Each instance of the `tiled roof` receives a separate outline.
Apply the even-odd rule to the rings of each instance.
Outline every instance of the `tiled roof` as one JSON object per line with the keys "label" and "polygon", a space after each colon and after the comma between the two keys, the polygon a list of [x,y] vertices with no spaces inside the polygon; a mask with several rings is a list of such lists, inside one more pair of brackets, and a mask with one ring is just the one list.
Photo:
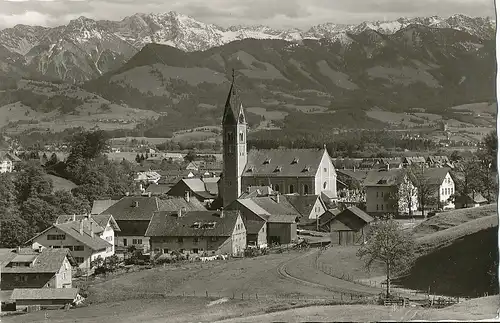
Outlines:
{"label": "tiled roof", "polygon": [[119,201],[119,199],[108,199],[104,200],[95,200],[92,207],[91,214],[99,214],[101,213]]}
{"label": "tiled roof", "polygon": [[116,221],[127,220],[149,220],[154,212],[159,211],[158,201],[156,197],[132,196],[125,196],[101,213],[102,214],[112,214]]}
{"label": "tiled roof", "polygon": [[336,172],[342,176],[347,176],[356,180],[362,183],[365,179],[367,176],[369,171],[361,170],[349,170],[337,169]]}
{"label": "tiled roof", "polygon": [[238,199],[237,202],[244,206],[252,212],[265,220],[269,222],[280,223],[294,223],[299,216],[300,218],[300,213],[290,204],[284,196],[280,196],[278,204],[276,201],[276,197],[259,197],[244,199]]}
{"label": "tiled roof", "polygon": [[440,185],[443,183],[444,179],[449,172],[451,170],[448,168],[424,168],[424,169],[422,174],[428,184],[436,185]]}
{"label": "tiled roof", "polygon": [[267,150],[250,150],[248,153],[248,160],[242,176],[247,177],[259,176],[274,177],[287,177],[291,176],[298,177],[311,177],[316,175],[321,160],[325,152],[325,149],[271,149]]}
{"label": "tiled roof", "polygon": [[169,184],[158,183],[158,184],[153,183],[153,184],[148,185],[146,192],[150,192],[153,194],[166,194],[170,190],[173,185]]}
{"label": "tiled roof", "polygon": [[[169,236],[173,237],[196,236],[206,236],[210,237],[221,236],[231,236],[234,230],[237,219],[239,215],[239,211],[223,211],[223,218],[220,211],[191,211],[181,212],[182,216],[178,218],[178,212],[162,212],[155,212],[146,231],[145,236],[152,237],[158,237]],[[199,229],[197,226],[199,223]]]}
{"label": "tiled roof", "polygon": [[[347,210],[351,212],[358,217],[367,223],[369,223],[373,221],[374,220],[372,217],[362,210],[355,206],[352,206],[346,209]],[[344,212],[340,212],[337,216],[341,214]]]}
{"label": "tiled roof", "polygon": [[275,193],[270,186],[251,186],[247,188],[246,192],[242,193],[240,197],[241,199],[246,198],[256,197],[263,196],[267,196],[271,195]]}
{"label": "tiled roof", "polygon": [[78,292],[78,288],[39,288],[35,289],[14,289],[12,293],[10,298],[13,300],[47,300],[51,299],[56,300],[62,299],[67,300],[72,300],[76,299]]}
{"label": "tiled roof", "polygon": [[308,217],[317,201],[319,197],[320,196],[311,194],[312,195],[285,195],[286,198],[300,214],[302,216]]}
{"label": "tiled roof", "polygon": [[83,227],[83,234],[80,234],[79,227],[80,229],[80,221],[73,221],[75,222],[70,222],[59,224],[54,224],[54,227],[64,232],[93,250],[97,251],[106,249],[106,248],[111,246],[111,244],[101,238],[95,233],[92,237],[90,230],[86,226],[84,222]]}
{"label": "tiled roof", "polygon": [[[69,255],[69,250],[64,248],[56,249],[45,248],[40,252],[33,250],[23,250],[21,254],[11,249],[8,255],[4,255],[4,260],[1,265],[1,273],[54,273],[58,272],[62,265],[64,260]],[[31,267],[10,267],[6,266],[19,254],[24,255],[35,255],[36,257]]]}
{"label": "tiled roof", "polygon": [[[86,221],[90,221],[94,233],[99,233],[103,232],[105,228],[107,223],[104,226],[99,223],[92,218],[87,215],[59,215],[57,219],[56,220],[56,224],[60,224],[75,221],[80,221],[82,220]],[[107,215],[108,219],[112,215]]]}
{"label": "tiled roof", "polygon": [[262,228],[266,223],[265,221],[259,221],[249,220],[245,222],[245,226],[246,228],[247,234],[258,234]]}
{"label": "tiled roof", "polygon": [[372,170],[368,172],[367,176],[364,181],[364,186],[392,186],[397,185],[401,175],[403,174],[403,169],[390,169],[388,170]]}
{"label": "tiled roof", "polygon": [[167,211],[176,212],[180,209],[183,208],[188,211],[202,211],[207,209],[200,201],[195,198],[191,198],[188,203],[185,198],[181,197],[169,196],[164,198],[158,199],[158,211]]}

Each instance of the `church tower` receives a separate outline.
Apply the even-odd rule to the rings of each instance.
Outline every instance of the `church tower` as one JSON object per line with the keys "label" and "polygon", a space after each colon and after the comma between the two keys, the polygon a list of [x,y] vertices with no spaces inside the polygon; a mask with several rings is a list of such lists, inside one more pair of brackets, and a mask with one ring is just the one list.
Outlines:
{"label": "church tower", "polygon": [[223,133],[223,164],[222,187],[222,197],[223,205],[226,206],[238,198],[242,194],[241,183],[241,177],[247,162],[247,124],[242,105],[235,82],[234,69],[232,70],[232,82],[226,102],[224,112],[222,123]]}

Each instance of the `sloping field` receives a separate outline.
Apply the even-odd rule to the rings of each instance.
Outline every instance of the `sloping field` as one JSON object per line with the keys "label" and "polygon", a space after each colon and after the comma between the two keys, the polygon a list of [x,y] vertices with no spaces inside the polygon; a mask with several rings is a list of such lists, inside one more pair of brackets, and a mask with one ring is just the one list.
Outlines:
{"label": "sloping field", "polygon": [[[498,223],[494,226],[484,229],[477,225],[468,225],[473,222],[487,222],[488,218],[474,220],[455,228],[467,227],[468,231],[473,227],[481,230],[474,233],[467,233],[467,235],[446,237],[446,244],[442,243],[439,249],[434,249],[429,253],[419,257],[407,275],[396,280],[395,283],[411,289],[426,291],[430,288],[432,294],[466,297],[475,297],[482,296],[486,293],[490,294],[498,294]],[[456,229],[452,228],[442,232]]]}
{"label": "sloping field", "polygon": [[330,306],[318,306],[294,309],[273,313],[264,314],[256,316],[227,320],[222,322],[311,322],[352,321],[365,322],[389,320],[401,321],[418,320],[482,320],[495,318],[499,302],[498,296],[492,296],[466,302],[450,307],[443,309],[399,308],[395,310],[389,307],[362,305]]}
{"label": "sloping field", "polygon": [[441,213],[423,222],[414,228],[414,232],[417,237],[443,230],[456,226],[474,219],[493,215],[497,215],[497,204],[491,204],[474,208],[459,209]]}

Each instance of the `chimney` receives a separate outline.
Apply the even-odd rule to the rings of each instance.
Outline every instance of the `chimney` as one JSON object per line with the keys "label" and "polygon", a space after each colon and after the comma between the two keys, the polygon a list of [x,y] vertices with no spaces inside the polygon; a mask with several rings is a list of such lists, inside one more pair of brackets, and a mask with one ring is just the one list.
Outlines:
{"label": "chimney", "polygon": [[139,205],[138,201],[134,201],[133,207],[138,207]]}
{"label": "chimney", "polygon": [[179,208],[178,215],[179,218],[183,216],[183,214],[186,209],[184,207],[180,207],[182,208]]}
{"label": "chimney", "polygon": [[83,235],[83,220],[82,218],[79,222],[79,231],[80,235]]}
{"label": "chimney", "polygon": [[17,248],[17,253],[20,253],[21,249],[21,248],[19,245]]}
{"label": "chimney", "polygon": [[125,195],[125,196],[129,196],[130,194],[130,192],[126,192]]}
{"label": "chimney", "polygon": [[220,218],[224,218],[224,209],[222,206],[220,213]]}
{"label": "chimney", "polygon": [[73,214],[72,219],[72,221],[76,221],[76,214]]}
{"label": "chimney", "polygon": [[250,186],[247,186],[246,191],[248,194],[250,191]]}
{"label": "chimney", "polygon": [[389,170],[389,165],[388,162],[385,166],[386,170]]}
{"label": "chimney", "polygon": [[185,198],[186,202],[189,202],[190,200],[190,192],[189,191],[185,191]]}
{"label": "chimney", "polygon": [[280,196],[279,191],[276,195],[276,203],[280,203]]}
{"label": "chimney", "polygon": [[356,166],[353,166],[353,172],[357,171],[356,170]]}

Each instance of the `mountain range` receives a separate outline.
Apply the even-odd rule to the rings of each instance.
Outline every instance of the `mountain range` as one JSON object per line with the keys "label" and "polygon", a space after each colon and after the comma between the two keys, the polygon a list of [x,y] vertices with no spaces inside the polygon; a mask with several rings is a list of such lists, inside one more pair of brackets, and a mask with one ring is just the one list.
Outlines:
{"label": "mountain range", "polygon": [[[20,25],[0,31],[0,82],[7,85],[0,93],[0,127],[3,113],[17,116],[2,119],[10,132],[36,128],[45,129],[58,123],[62,129],[73,125],[98,126],[107,129],[122,128],[146,130],[155,137],[183,129],[220,124],[221,111],[231,78],[231,69],[235,68],[237,83],[247,108],[249,121],[254,129],[283,129],[285,133],[327,133],[336,128],[358,128],[417,127],[443,120],[458,127],[493,125],[496,112],[495,99],[495,22],[490,19],[455,15],[445,19],[437,17],[402,19],[390,22],[368,22],[358,25],[322,24],[305,31],[296,29],[279,30],[261,26],[240,26],[225,28],[199,22],[189,17],[172,12],[164,14],[137,14],[119,21],[96,21],[83,17],[73,20],[66,26],[51,28]],[[481,103],[481,118],[476,117],[470,105],[465,109],[453,106]]]}
{"label": "mountain range", "polygon": [[[328,23],[315,26],[305,31],[297,29],[274,29],[264,26],[233,26],[226,28],[201,22],[191,17],[174,12],[157,14],[136,14],[118,21],[94,20],[82,16],[71,21],[66,25],[52,28],[37,26],[18,25],[0,31],[0,62],[3,72],[7,71],[23,76],[33,73],[38,73],[50,78],[78,83],[92,79],[119,67],[149,43],[168,45],[184,51],[200,51],[223,45],[233,41],[251,38],[260,39],[280,39],[295,42],[299,42],[308,39],[329,39],[347,45],[353,42],[351,35],[357,35],[364,31],[375,31],[381,34],[390,35],[410,25],[419,25],[435,28],[449,28],[465,32],[484,39],[493,37],[495,32],[495,23],[492,19],[478,17],[474,18],[457,14],[445,19],[438,17],[402,18],[392,21],[364,22],[358,25],[352,25]],[[1,53],[6,51],[10,52],[7,60]],[[25,67],[24,71],[18,69],[21,65]]]}

